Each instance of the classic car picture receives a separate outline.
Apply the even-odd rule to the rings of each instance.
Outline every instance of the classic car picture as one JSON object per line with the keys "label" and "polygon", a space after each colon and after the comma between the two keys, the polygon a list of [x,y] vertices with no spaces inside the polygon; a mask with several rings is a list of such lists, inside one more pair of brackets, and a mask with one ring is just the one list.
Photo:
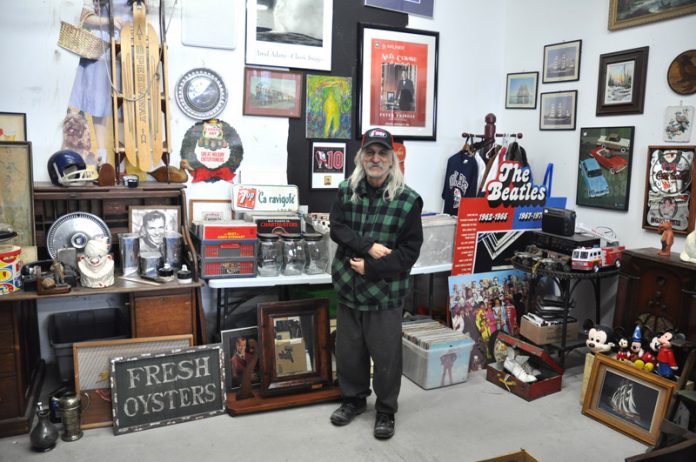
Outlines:
{"label": "classic car picture", "polygon": [[603,167],[609,170],[612,175],[620,172],[628,166],[628,161],[620,155],[616,155],[610,150],[600,146],[590,151],[590,155]]}
{"label": "classic car picture", "polygon": [[604,177],[598,162],[593,157],[580,161],[580,171],[586,187],[587,195],[590,197],[599,197],[609,194],[609,189],[607,181]]}

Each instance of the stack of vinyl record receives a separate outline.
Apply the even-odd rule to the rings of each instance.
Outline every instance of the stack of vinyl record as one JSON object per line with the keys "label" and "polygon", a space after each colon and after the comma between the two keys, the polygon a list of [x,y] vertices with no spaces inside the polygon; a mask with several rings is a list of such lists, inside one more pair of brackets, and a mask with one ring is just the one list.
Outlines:
{"label": "stack of vinyl record", "polygon": [[461,333],[443,325],[437,321],[431,320],[419,321],[404,323],[402,327],[402,334],[404,339],[426,350],[438,348],[446,345],[450,346],[468,338],[466,334]]}

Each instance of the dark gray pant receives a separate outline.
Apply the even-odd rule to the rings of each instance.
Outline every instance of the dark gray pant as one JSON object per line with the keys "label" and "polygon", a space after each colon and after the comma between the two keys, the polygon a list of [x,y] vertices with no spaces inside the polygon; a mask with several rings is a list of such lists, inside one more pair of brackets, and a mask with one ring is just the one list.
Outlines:
{"label": "dark gray pant", "polygon": [[373,387],[377,398],[375,407],[378,412],[393,414],[398,410],[398,396],[400,391],[402,368],[402,307],[393,309],[377,311],[358,311],[339,304],[337,313],[336,348],[337,375],[343,398],[347,400],[365,398],[370,395],[370,356],[374,363]]}

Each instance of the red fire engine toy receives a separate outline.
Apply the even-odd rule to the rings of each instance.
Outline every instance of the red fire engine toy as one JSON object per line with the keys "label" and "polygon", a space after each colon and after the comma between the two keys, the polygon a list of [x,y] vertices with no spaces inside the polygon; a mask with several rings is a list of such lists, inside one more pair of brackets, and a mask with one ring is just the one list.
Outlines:
{"label": "red fire engine toy", "polygon": [[597,272],[602,268],[613,267],[620,268],[620,259],[625,246],[611,246],[609,247],[597,247],[591,248],[581,247],[573,250],[571,266],[573,270],[582,270],[587,271],[591,270]]}

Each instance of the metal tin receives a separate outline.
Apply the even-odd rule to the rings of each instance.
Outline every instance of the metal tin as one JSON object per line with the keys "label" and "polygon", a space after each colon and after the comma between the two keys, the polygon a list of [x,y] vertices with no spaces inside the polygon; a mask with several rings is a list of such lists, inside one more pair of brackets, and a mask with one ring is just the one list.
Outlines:
{"label": "metal tin", "polygon": [[119,241],[119,247],[121,259],[121,263],[124,275],[137,274],[139,265],[138,259],[140,238],[138,233],[122,233],[118,235]]}
{"label": "metal tin", "polygon": [[139,266],[141,275],[153,276],[157,276],[158,269],[161,265],[162,255],[158,252],[141,252],[139,260],[140,264]]}
{"label": "metal tin", "polygon": [[64,441],[75,441],[79,439],[84,435],[80,427],[81,413],[81,401],[79,395],[69,394],[62,396],[59,400],[59,410],[63,425],[63,433],[60,438]]}

